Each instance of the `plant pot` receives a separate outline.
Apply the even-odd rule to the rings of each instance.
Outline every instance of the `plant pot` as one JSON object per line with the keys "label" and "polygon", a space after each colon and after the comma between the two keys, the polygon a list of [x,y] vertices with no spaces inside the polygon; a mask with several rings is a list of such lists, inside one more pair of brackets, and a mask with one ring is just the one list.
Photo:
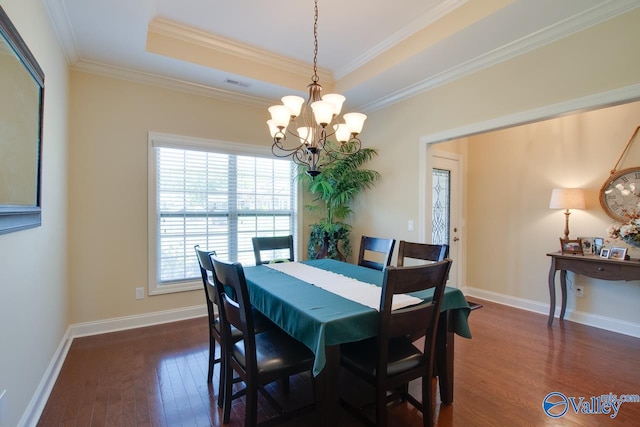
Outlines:
{"label": "plant pot", "polygon": [[312,226],[312,230],[309,241],[308,250],[308,259],[321,259],[325,258],[334,259],[342,261],[346,261],[350,253],[349,236],[350,238],[350,228],[344,224],[336,224],[332,231],[328,231],[320,225],[316,225]]}
{"label": "plant pot", "polygon": [[335,252],[333,256],[331,256],[330,251],[331,244],[329,235],[324,237],[322,244],[316,254],[316,259],[320,259],[329,258],[336,259],[335,254],[337,254],[337,259],[341,261],[346,261],[346,257],[344,255],[340,250],[339,245],[339,239],[336,243],[336,248]]}

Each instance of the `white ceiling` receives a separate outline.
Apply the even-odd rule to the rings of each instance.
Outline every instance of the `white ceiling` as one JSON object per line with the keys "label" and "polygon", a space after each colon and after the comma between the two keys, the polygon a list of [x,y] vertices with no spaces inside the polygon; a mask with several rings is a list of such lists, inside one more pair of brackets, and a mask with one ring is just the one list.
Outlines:
{"label": "white ceiling", "polygon": [[[71,67],[81,70],[152,83],[258,105],[266,105],[296,91],[303,96],[312,74],[313,40],[313,0],[44,0]],[[639,6],[638,0],[470,0],[319,0],[319,41],[318,62],[321,85],[332,86],[347,97],[347,108],[371,111],[533,49]],[[171,43],[154,42],[147,32],[151,29],[170,38]]]}

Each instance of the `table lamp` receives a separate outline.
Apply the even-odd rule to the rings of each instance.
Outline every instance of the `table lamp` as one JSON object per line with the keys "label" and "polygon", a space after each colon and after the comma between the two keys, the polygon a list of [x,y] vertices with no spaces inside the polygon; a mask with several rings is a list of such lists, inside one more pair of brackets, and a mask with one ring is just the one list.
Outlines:
{"label": "table lamp", "polygon": [[552,190],[549,206],[550,209],[565,209],[565,215],[566,217],[565,222],[564,239],[569,240],[569,221],[570,209],[585,209],[585,203],[584,190],[577,188],[556,188]]}

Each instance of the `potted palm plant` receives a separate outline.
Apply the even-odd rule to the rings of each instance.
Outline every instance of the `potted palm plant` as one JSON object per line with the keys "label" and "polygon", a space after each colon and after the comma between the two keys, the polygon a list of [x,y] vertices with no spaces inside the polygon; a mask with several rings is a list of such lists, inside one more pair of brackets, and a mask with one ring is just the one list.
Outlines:
{"label": "potted palm plant", "polygon": [[371,160],[377,153],[376,149],[365,148],[353,154],[338,160],[323,168],[318,176],[312,178],[302,172],[299,176],[303,181],[307,190],[315,197],[314,204],[305,206],[307,210],[314,212],[320,212],[322,215],[319,221],[311,225],[311,229],[308,246],[308,259],[329,258],[345,261],[352,253],[350,241],[351,226],[343,221],[352,213],[350,204],[358,194],[371,187],[381,177],[377,171],[366,169],[360,169],[362,165]]}

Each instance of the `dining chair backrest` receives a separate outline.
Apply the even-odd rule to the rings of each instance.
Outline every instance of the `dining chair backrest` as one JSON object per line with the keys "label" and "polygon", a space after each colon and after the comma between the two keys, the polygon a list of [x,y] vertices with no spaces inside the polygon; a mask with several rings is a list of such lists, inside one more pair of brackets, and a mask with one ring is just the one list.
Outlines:
{"label": "dining chair backrest", "polygon": [[[257,265],[266,264],[271,262],[285,260],[294,261],[294,246],[292,234],[287,236],[259,237],[253,237],[252,240],[256,264]],[[263,260],[263,251],[270,251],[271,256]]]}
{"label": "dining chair backrest", "polygon": [[402,240],[399,243],[397,262],[397,266],[404,266],[405,258],[409,258],[419,260],[435,262],[445,260],[448,256],[448,245],[444,244],[433,244],[410,242]]}
{"label": "dining chair backrest", "polygon": [[[384,271],[377,338],[353,343],[348,343],[341,348],[341,364],[375,387],[376,425],[387,426],[387,405],[391,398],[399,398],[407,400],[423,413],[423,427],[433,426],[432,395],[432,382],[434,365],[436,337],[447,276],[451,265],[450,258],[434,263],[414,266],[398,267],[387,267]],[[425,301],[415,305],[392,310],[393,295],[423,292]],[[418,400],[410,393],[409,382],[419,377],[422,381],[422,400]],[[418,348],[419,344],[412,337],[416,335],[425,335],[422,350]],[[432,291],[432,299],[428,301],[428,291]],[[392,396],[387,395],[387,391],[393,391]],[[358,410],[358,417],[364,417]]]}
{"label": "dining chair backrest", "polygon": [[[366,236],[362,236],[361,241],[358,259],[358,265],[382,271],[386,267],[390,265],[392,255],[395,244],[395,239],[389,239]],[[377,259],[370,259],[370,253],[377,253]]]}
{"label": "dining chair backrest", "polygon": [[[290,376],[304,372],[311,373],[314,359],[314,353],[302,343],[276,327],[257,333],[254,325],[258,323],[259,316],[252,308],[243,267],[239,262],[227,262],[212,255],[211,260],[214,267],[214,283],[220,303],[220,308],[225,358],[225,385],[222,424],[228,424],[230,420],[231,402],[236,397],[245,395],[245,426],[257,426],[258,400],[257,395],[259,390],[279,413],[278,418],[283,420],[300,412],[315,408],[311,405],[287,412],[266,389],[266,385],[278,380],[282,382],[286,393]],[[233,394],[232,388],[234,373],[245,383],[245,389]],[[242,339],[235,341],[229,340],[232,326],[242,333]],[[267,421],[275,424],[278,420],[274,417]]]}
{"label": "dining chair backrest", "polygon": [[[221,343],[222,338],[221,333],[220,326],[215,308],[218,304],[218,300],[213,279],[213,267],[210,256],[216,254],[216,251],[201,250],[198,244],[194,248],[197,256],[203,284],[208,317],[209,335],[209,359],[207,381],[212,382],[215,364],[221,361],[221,358],[216,358],[216,342]],[[223,387],[223,378],[220,374],[218,404],[222,404],[222,397],[220,391]]]}
{"label": "dining chair backrest", "polygon": [[210,255],[216,255],[216,251],[201,250],[198,244],[194,247],[198,261],[205,293],[210,324],[213,324],[215,316],[214,305],[218,304],[217,296],[215,290],[215,286],[213,280],[213,266],[211,262]]}
{"label": "dining chair backrest", "polygon": [[214,269],[214,281],[219,303],[219,307],[222,319],[223,341],[231,343],[233,341],[225,339],[231,334],[231,325],[242,332],[246,354],[246,367],[247,371],[255,370],[256,354],[254,322],[243,266],[237,262],[228,262],[211,255],[211,259]]}
{"label": "dining chair backrest", "polygon": [[[413,336],[417,333],[426,334],[424,354],[432,353],[435,342],[435,335],[447,278],[451,264],[451,260],[447,259],[436,263],[417,266],[399,267],[389,267],[385,270],[380,307],[379,336],[381,343],[397,337]],[[393,295],[423,291],[433,289],[432,301],[395,310],[391,310]],[[386,366],[386,354],[387,345],[380,345],[380,361]]]}

